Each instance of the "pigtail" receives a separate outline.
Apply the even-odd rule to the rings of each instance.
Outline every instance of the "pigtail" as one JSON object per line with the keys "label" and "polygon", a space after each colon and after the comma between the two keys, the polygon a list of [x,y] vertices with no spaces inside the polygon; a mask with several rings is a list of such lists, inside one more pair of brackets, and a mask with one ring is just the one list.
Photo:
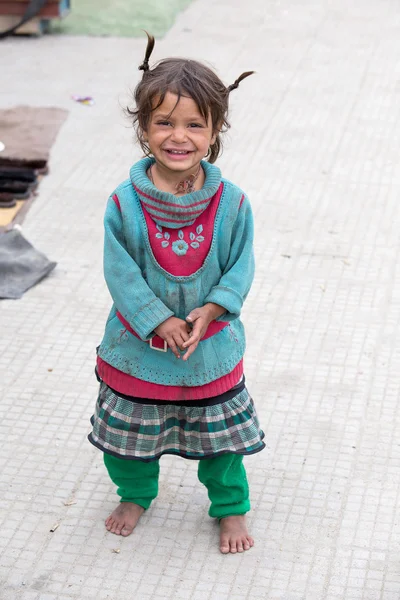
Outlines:
{"label": "pigtail", "polygon": [[145,72],[149,71],[149,60],[155,45],[155,38],[147,32],[145,31],[146,34],[148,39],[145,55],[145,57],[143,63],[137,68]]}
{"label": "pigtail", "polygon": [[255,72],[253,71],[248,71],[250,72],[245,72],[240,75],[235,81],[234,83],[230,85],[226,88],[228,93],[228,94],[233,90],[238,88],[241,81]]}

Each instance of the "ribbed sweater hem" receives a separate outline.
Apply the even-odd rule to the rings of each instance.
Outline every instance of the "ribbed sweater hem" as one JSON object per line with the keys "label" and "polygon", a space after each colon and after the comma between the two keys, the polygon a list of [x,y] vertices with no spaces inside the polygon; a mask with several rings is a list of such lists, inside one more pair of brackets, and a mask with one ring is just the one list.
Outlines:
{"label": "ribbed sweater hem", "polygon": [[243,375],[243,360],[241,360],[231,372],[220,378],[205,385],[192,387],[170,386],[148,382],[134,377],[116,369],[97,356],[97,369],[99,377],[110,387],[118,392],[126,395],[152,399],[167,400],[173,402],[177,401],[198,400],[219,395],[229,390],[236,385]]}

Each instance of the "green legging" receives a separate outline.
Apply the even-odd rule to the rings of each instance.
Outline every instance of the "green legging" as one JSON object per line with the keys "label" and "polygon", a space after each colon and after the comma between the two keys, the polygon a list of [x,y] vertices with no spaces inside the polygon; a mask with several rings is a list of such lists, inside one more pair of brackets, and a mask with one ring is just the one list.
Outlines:
{"label": "green legging", "polygon": [[[226,454],[213,458],[198,460],[198,475],[200,482],[206,486],[211,504],[209,511],[209,515],[214,518],[221,518],[234,515],[244,514],[250,510],[249,491],[247,479],[242,456],[233,454]],[[118,487],[117,492],[121,498],[120,502],[132,502],[148,509],[152,501],[158,493],[159,461],[144,462],[137,460],[126,460],[104,453],[104,461],[110,477],[114,483]]]}

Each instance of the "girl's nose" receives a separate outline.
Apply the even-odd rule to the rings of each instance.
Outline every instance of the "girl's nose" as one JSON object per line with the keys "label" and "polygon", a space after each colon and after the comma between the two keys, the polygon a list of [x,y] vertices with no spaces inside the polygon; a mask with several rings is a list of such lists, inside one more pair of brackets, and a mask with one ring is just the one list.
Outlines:
{"label": "girl's nose", "polygon": [[174,141],[182,143],[182,142],[186,141],[186,131],[184,127],[174,127],[173,131],[172,132],[171,139]]}

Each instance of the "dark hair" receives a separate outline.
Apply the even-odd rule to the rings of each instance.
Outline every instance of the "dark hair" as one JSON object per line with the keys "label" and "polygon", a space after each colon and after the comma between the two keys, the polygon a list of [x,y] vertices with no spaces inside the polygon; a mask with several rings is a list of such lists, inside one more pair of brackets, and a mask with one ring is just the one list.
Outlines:
{"label": "dark hair", "polygon": [[[193,99],[206,122],[210,113],[212,124],[213,134],[217,134],[215,143],[211,146],[207,156],[210,163],[214,163],[221,152],[222,146],[220,134],[230,127],[227,117],[228,113],[228,101],[230,92],[238,87],[242,80],[253,73],[253,71],[242,73],[232,85],[226,87],[217,75],[208,67],[197,61],[189,59],[171,58],[164,59],[159,62],[150,70],[149,65],[149,59],[154,47],[155,42],[154,37],[147,34],[148,40],[144,61],[138,68],[144,72],[142,79],[134,90],[135,109],[127,108],[127,113],[132,117],[139,143],[146,155],[150,155],[150,148],[143,138],[143,134],[147,129],[152,111],[159,107],[163,102],[167,91],[172,92],[178,96],[177,104],[182,95]],[[154,99],[158,97],[158,104],[154,105]]]}

